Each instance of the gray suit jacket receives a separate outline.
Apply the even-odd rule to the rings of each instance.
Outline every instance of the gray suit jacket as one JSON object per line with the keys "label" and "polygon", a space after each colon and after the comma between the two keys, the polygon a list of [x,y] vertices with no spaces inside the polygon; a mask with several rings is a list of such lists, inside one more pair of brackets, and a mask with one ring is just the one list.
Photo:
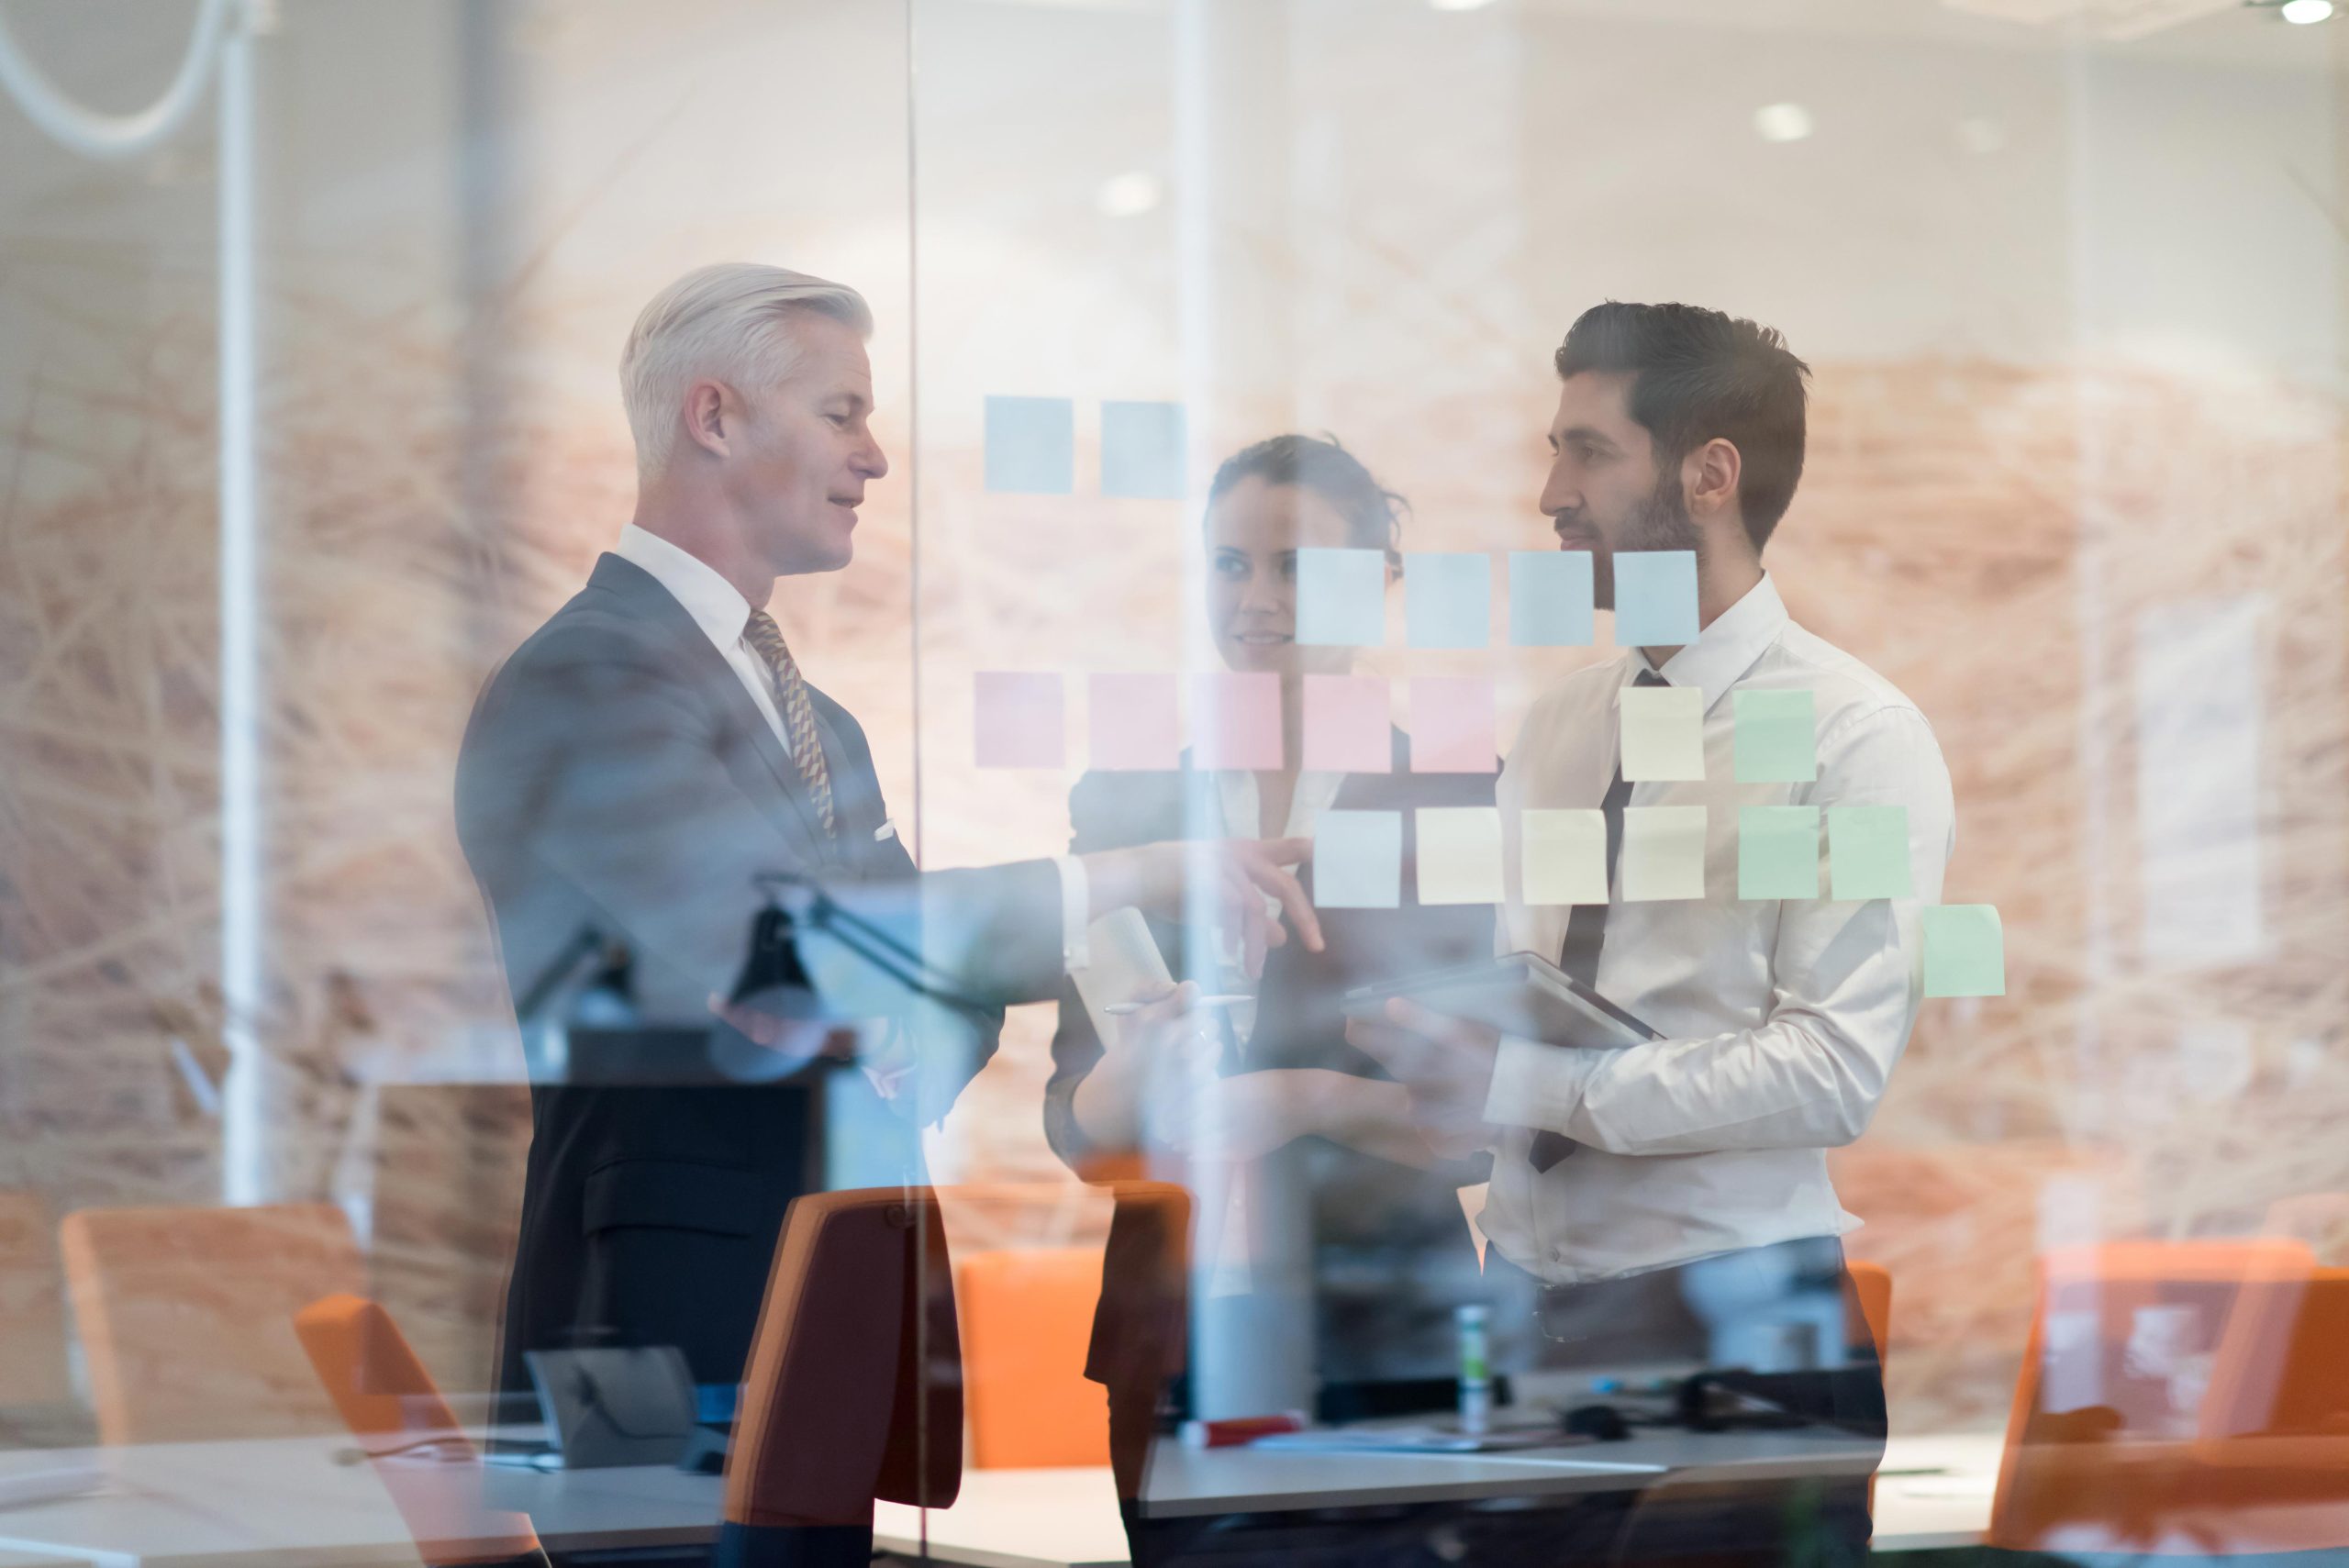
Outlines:
{"label": "gray suit jacket", "polygon": [[[922,1119],[935,1115],[994,1050],[1002,1005],[1054,995],[1063,973],[1059,878],[1049,862],[919,875],[896,836],[878,837],[888,819],[862,728],[842,707],[811,690],[834,793],[837,831],[828,839],[790,757],[731,669],[681,606],[646,572],[607,553],[587,584],[505,662],[480,696],[461,751],[455,798],[461,840],[492,916],[511,994],[517,995],[586,928],[627,943],[637,1000],[645,1021],[711,1029],[707,997],[733,990],[763,897],[752,874],[781,870],[816,875],[839,900],[941,964],[971,1006],[929,1037]],[[807,1148],[767,1084],[712,1082],[707,1061],[681,1062],[675,1083],[535,1083],[534,1131],[508,1313],[503,1383],[520,1385],[520,1351],[578,1341],[679,1344],[704,1383],[739,1377],[784,1209],[807,1183]],[[855,1118],[867,1137],[891,1137],[887,1114]],[[918,1150],[907,1118],[897,1117],[906,1149]],[[839,1073],[849,1093],[866,1093],[860,1074]]]}

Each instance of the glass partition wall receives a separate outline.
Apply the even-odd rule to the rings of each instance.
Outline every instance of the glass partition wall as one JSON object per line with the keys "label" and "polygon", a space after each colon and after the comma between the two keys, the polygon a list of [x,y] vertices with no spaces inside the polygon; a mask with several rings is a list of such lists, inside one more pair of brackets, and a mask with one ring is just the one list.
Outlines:
{"label": "glass partition wall", "polygon": [[[955,1562],[1324,1555],[1502,1562],[1809,1553],[1929,1544],[2253,1552],[2349,1546],[2334,1475],[2349,1176],[2329,1125],[2341,1099],[2343,21],[2292,5],[1616,5],[1577,0],[911,0],[905,6],[10,3],[0,148],[6,860],[0,866],[0,1476],[48,1476],[4,1535],[62,1553],[299,1555],[451,1538],[505,1552],[857,1542]],[[847,284],[866,310],[796,297],[650,357],[632,408],[616,372],[640,310],[683,273],[728,261]],[[696,379],[758,389],[692,426]]]}

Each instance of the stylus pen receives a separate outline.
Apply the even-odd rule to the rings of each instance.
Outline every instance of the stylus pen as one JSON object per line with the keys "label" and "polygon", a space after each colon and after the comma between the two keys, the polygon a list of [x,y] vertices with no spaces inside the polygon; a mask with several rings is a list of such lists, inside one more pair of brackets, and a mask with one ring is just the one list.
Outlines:
{"label": "stylus pen", "polygon": [[[1192,1006],[1230,1006],[1253,1001],[1254,997],[1241,994],[1204,995],[1192,999]],[[1138,1013],[1142,1007],[1152,1004],[1135,1001],[1126,1001],[1109,1004],[1104,1009],[1105,1013],[1117,1018]]]}

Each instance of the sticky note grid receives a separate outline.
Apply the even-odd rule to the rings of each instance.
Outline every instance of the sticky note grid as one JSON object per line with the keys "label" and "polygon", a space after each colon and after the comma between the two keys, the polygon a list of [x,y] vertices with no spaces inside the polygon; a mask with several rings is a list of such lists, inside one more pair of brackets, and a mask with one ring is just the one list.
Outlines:
{"label": "sticky note grid", "polygon": [[1067,495],[1074,490],[1074,406],[1067,397],[988,396],[985,407],[985,484],[989,492]]}
{"label": "sticky note grid", "polygon": [[1698,634],[1697,577],[1694,551],[1618,551],[1611,556],[1615,612],[1614,641],[1618,647],[1684,646],[1696,640]]}
{"label": "sticky note grid", "polygon": [[1184,467],[1186,428],[1184,406],[1178,403],[1108,401],[1101,407],[1101,491],[1106,496],[1153,499],[1182,499],[1186,493]]}
{"label": "sticky note grid", "polygon": [[1642,686],[1634,684],[1620,690],[1619,708],[1622,773],[1627,781],[1698,781],[1705,777],[1703,733],[1705,703],[1702,689],[1693,686]]}
{"label": "sticky note grid", "polygon": [[1327,908],[1397,908],[1400,902],[1402,845],[1401,817],[1398,812],[1330,809],[1322,813],[1314,834],[1311,891],[1316,906]]}
{"label": "sticky note grid", "polygon": [[1738,896],[1742,900],[1816,899],[1820,887],[1819,854],[1820,814],[1816,806],[1742,806],[1739,816]]}
{"label": "sticky note grid", "polygon": [[1924,995],[1928,997],[1999,996],[2005,995],[2003,930],[1997,908],[1987,905],[1926,906],[1921,912]]}
{"label": "sticky note grid", "polygon": [[1734,773],[1738,783],[1806,782],[1816,778],[1813,694],[1807,690],[1739,689],[1732,694],[1734,722]]}
{"label": "sticky note grid", "polygon": [[1595,641],[1593,554],[1586,550],[1511,551],[1508,558],[1510,643],[1519,647],[1589,646]]}
{"label": "sticky note grid", "polygon": [[1497,807],[1475,806],[1418,808],[1415,824],[1419,901],[1424,905],[1497,904],[1503,896],[1501,819]]}
{"label": "sticky note grid", "polygon": [[1295,636],[1298,643],[1309,646],[1377,647],[1384,639],[1386,558],[1382,551],[1366,550],[1305,548],[1297,551],[1297,599]]}
{"label": "sticky note grid", "polygon": [[1409,553],[1404,557],[1407,632],[1409,646],[1429,649],[1471,649],[1486,647],[1490,640],[1490,565],[1483,553]]}
{"label": "sticky note grid", "polygon": [[1373,773],[1391,773],[1394,754],[1388,682],[1381,676],[1308,673],[1302,682],[1302,766],[1308,770]]}
{"label": "sticky note grid", "polygon": [[1180,728],[1175,680],[1170,673],[1096,673],[1088,682],[1089,764],[1096,769],[1114,771],[1172,770],[1179,765]]}

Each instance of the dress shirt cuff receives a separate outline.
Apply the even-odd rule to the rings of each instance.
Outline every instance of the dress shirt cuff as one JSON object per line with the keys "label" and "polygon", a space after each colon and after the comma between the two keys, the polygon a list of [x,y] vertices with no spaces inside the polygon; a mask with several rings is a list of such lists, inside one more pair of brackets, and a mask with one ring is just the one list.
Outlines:
{"label": "dress shirt cuff", "polygon": [[1600,1064],[1600,1052],[1556,1046],[1513,1037],[1504,1037],[1498,1048],[1484,1108],[1484,1118],[1489,1124],[1565,1132],[1569,1118],[1580,1107],[1588,1078]]}
{"label": "dress shirt cuff", "polygon": [[1083,862],[1075,856],[1054,856],[1052,862],[1059,877],[1061,892],[1063,970],[1073,973],[1089,966],[1089,944],[1086,934],[1090,904],[1089,882]]}

